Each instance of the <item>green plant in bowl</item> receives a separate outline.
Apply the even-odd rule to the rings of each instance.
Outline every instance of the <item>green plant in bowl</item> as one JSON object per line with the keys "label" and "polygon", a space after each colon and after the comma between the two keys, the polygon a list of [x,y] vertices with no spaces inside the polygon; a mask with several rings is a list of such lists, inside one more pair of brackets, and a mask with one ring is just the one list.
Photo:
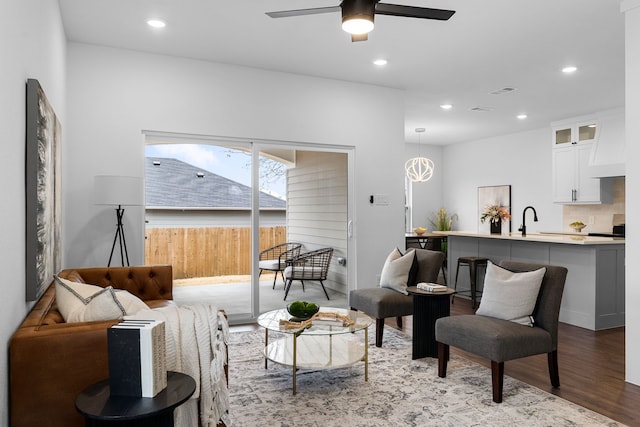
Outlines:
{"label": "green plant in bowl", "polygon": [[287,306],[287,310],[289,314],[295,318],[300,319],[307,319],[311,317],[319,311],[319,306],[315,303],[303,301],[294,301]]}
{"label": "green plant in bowl", "polygon": [[569,224],[572,229],[577,232],[581,232],[586,226],[587,225],[580,221],[575,221]]}

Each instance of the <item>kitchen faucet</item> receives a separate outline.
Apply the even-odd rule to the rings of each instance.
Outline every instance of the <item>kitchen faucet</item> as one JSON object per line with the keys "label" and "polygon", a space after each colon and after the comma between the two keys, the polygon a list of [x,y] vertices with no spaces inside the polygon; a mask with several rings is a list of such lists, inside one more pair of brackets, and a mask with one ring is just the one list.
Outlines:
{"label": "kitchen faucet", "polygon": [[517,230],[522,232],[522,237],[526,237],[526,228],[525,215],[527,210],[529,209],[533,210],[534,216],[534,222],[538,222],[537,214],[535,208],[532,206],[527,206],[523,211],[522,223],[519,229]]}

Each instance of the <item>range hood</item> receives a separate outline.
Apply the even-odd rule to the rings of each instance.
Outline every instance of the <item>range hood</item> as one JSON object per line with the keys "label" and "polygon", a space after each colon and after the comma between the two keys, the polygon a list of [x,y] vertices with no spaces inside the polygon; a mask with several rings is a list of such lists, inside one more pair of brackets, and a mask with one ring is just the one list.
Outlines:
{"label": "range hood", "polygon": [[625,117],[623,108],[597,113],[596,116],[598,127],[598,134],[595,142],[592,148],[588,171],[588,175],[593,178],[597,178],[618,177],[625,176],[626,171],[625,148]]}

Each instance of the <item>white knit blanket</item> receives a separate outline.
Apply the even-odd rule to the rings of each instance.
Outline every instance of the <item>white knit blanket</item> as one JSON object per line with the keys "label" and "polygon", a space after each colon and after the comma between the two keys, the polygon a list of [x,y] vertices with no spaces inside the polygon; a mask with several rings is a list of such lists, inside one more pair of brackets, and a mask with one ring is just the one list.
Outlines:
{"label": "white knit blanket", "polygon": [[225,317],[215,307],[205,304],[197,304],[188,306],[172,306],[142,311],[130,316],[125,319],[156,319],[165,321],[166,341],[166,361],[168,370],[181,372],[191,376],[196,382],[196,390],[193,397],[175,410],[175,426],[180,427],[198,426],[198,412],[202,427],[214,427],[220,419],[228,425],[229,398],[224,368],[227,359],[226,346],[229,337],[228,324]]}

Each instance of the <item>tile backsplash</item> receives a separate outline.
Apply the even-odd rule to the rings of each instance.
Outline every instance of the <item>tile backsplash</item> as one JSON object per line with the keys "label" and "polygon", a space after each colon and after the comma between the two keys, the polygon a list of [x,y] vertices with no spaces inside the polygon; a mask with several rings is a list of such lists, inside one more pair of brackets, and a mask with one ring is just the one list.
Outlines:
{"label": "tile backsplash", "polygon": [[[625,177],[618,178],[606,178],[613,180],[613,204],[583,205],[563,205],[563,231],[572,232],[572,230],[569,226],[570,222],[580,221],[588,225],[583,231],[583,233],[594,232],[602,232],[611,233],[613,224],[624,223],[625,205]],[[592,219],[593,223],[589,220]]]}

